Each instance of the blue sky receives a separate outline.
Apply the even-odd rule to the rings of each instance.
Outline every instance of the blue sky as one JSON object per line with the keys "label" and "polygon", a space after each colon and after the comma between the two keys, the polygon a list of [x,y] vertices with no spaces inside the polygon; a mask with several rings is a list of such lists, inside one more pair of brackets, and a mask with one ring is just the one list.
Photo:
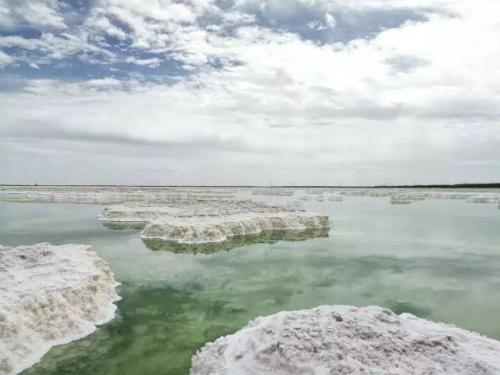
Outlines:
{"label": "blue sky", "polygon": [[[329,12],[328,3],[300,2],[291,3],[281,2],[240,2],[225,0],[215,1],[194,15],[189,2],[153,1],[94,1],[90,0],[58,1],[26,1],[21,7],[19,1],[4,1],[7,12],[1,19],[0,32],[2,51],[13,60],[9,63],[4,62],[4,79],[28,78],[33,79],[93,79],[113,77],[119,79],[140,75],[143,79],[156,81],[163,76],[186,76],[192,74],[192,68],[222,68],[238,61],[228,62],[214,54],[200,64],[185,66],[183,59],[177,55],[175,41],[155,43],[154,37],[168,37],[182,32],[183,28],[191,30],[193,26],[205,30],[217,28],[215,34],[230,38],[242,27],[257,27],[270,30],[276,33],[286,32],[298,35],[306,41],[320,45],[338,43],[347,43],[356,39],[371,39],[381,31],[398,27],[406,22],[423,21],[440,9],[395,7],[339,8]],[[156,10],[166,13],[154,20]],[[28,18],[28,14],[40,11],[45,12],[41,16],[37,13]],[[182,6],[182,11],[176,9],[173,5]],[[176,19],[181,12],[189,13]],[[155,25],[163,20],[163,25]]]}
{"label": "blue sky", "polygon": [[420,183],[500,180],[500,44],[500,26],[495,16],[500,10],[500,3],[487,0],[184,0],[25,0],[0,0],[0,183],[239,184],[353,184]]}

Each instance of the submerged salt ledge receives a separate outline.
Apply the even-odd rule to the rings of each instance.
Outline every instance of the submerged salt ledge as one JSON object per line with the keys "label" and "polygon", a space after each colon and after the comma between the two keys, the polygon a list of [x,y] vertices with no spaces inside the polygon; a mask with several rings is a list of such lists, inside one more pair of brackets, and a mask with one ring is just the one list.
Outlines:
{"label": "submerged salt ledge", "polygon": [[443,324],[431,322],[408,314],[397,315],[390,311],[379,307],[322,306],[309,310],[283,312],[270,316],[258,318],[234,334],[217,339],[214,343],[206,344],[192,359],[191,375],[206,375],[313,374],[317,375],[330,374],[453,374],[459,375],[500,374],[500,342],[483,337],[475,333]]}
{"label": "submerged salt ledge", "polygon": [[12,248],[0,247],[0,375],[16,374],[36,363],[53,346],[63,344],[85,336],[93,332],[97,325],[104,324],[113,318],[116,308],[114,304],[119,298],[115,290],[117,284],[108,265],[87,245],[71,245],[55,246],[46,243],[37,245]]}

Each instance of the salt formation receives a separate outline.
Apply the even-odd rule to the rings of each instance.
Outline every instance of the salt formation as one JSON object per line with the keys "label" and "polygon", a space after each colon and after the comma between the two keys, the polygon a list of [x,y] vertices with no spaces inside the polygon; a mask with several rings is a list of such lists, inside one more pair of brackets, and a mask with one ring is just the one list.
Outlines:
{"label": "salt formation", "polygon": [[419,189],[411,188],[376,188],[372,189],[366,188],[344,188],[335,190],[344,196],[391,198],[396,198],[396,200],[417,201],[422,201],[428,199],[462,200],[466,200],[470,203],[495,203],[500,201],[500,192],[498,189],[476,188],[471,189],[459,188],[450,189],[434,188]]}
{"label": "salt formation", "polygon": [[[30,202],[47,203],[101,204],[105,205],[131,203],[144,204],[173,204],[179,201],[198,201],[231,200],[238,194],[257,196],[290,197],[294,196],[296,191],[303,189],[285,188],[233,189],[224,188],[182,187],[148,187],[104,186],[0,186],[0,201],[26,203]],[[403,196],[412,201],[419,201],[427,199],[442,199],[467,200],[471,203],[495,203],[500,202],[500,189],[488,188],[456,188],[450,189],[440,188],[325,188],[304,188],[305,196],[301,200],[308,200],[318,196],[333,194],[344,196],[386,198]]]}
{"label": "salt formation", "polygon": [[159,218],[146,225],[140,237],[148,239],[159,239],[181,243],[192,244],[223,242],[235,236],[244,236],[258,234],[264,231],[291,230],[303,230],[328,226],[328,215],[299,212],[279,212],[277,213],[250,213],[213,217],[193,217],[185,218],[165,216]]}
{"label": "salt formation", "polygon": [[141,238],[176,242],[182,244],[195,244],[218,243],[227,241],[234,237],[255,235],[265,231],[301,231],[328,227],[328,215],[310,213],[299,210],[295,207],[280,206],[247,200],[234,201],[230,200],[212,200],[210,201],[182,201],[168,204],[156,205],[119,205],[106,208],[99,219],[107,226],[114,229],[126,229],[132,226],[143,227]]}
{"label": "salt formation", "polygon": [[410,197],[404,196],[392,196],[390,200],[390,203],[394,205],[406,205],[413,204],[411,203],[415,200]]}
{"label": "salt formation", "polygon": [[296,208],[269,204],[247,200],[174,200],[176,201],[167,202],[160,204],[127,204],[111,206],[104,209],[103,213],[99,218],[102,222],[109,223],[143,223],[145,224],[162,216],[183,217],[215,217],[246,213],[251,212],[256,213],[279,212],[285,212],[296,211]]}
{"label": "salt formation", "polygon": [[117,205],[115,206],[106,207],[99,219],[104,225],[109,227],[112,229],[143,229],[147,223],[163,215],[174,215],[182,212],[181,211],[180,207],[172,206],[164,206],[152,205],[148,206],[144,205]]}
{"label": "salt formation", "polygon": [[252,195],[276,196],[280,196],[285,197],[293,196],[295,194],[295,190],[291,189],[273,188],[259,188],[261,189],[256,189],[252,190]]}
{"label": "salt formation", "polygon": [[54,246],[45,243],[36,245],[11,248],[0,246],[0,375],[16,374],[36,363],[51,347],[69,342],[92,333],[98,325],[105,323],[113,318],[116,307],[113,303],[119,299],[115,289],[117,284],[109,267],[89,246],[79,245]]}
{"label": "salt formation", "polygon": [[235,334],[219,338],[215,342],[205,345],[192,359],[191,375],[268,374],[426,374],[494,375],[500,373],[500,342],[486,338],[471,332],[443,324],[427,321],[408,314],[397,315],[390,311],[379,307],[322,306],[309,310],[283,312],[270,316],[257,318]]}
{"label": "salt formation", "polygon": [[167,251],[175,253],[209,254],[215,252],[228,251],[234,248],[241,247],[258,243],[263,243],[272,244],[281,241],[303,241],[314,238],[328,238],[328,227],[300,230],[266,230],[259,233],[241,236],[241,235],[231,237],[222,243],[218,242],[198,243],[182,243],[174,241],[168,241],[156,239],[152,239],[142,238],[146,247],[154,251]]}
{"label": "salt formation", "polygon": [[337,195],[333,195],[329,196],[328,200],[334,202],[341,202],[345,199],[341,196]]}
{"label": "salt formation", "polygon": [[495,196],[489,195],[491,196],[481,196],[473,197],[468,200],[469,203],[480,204],[495,204],[500,202],[500,196]]}
{"label": "salt formation", "polygon": [[188,199],[195,200],[228,199],[232,198],[235,194],[235,190],[225,189],[187,188],[161,187],[133,187],[115,186],[111,187],[107,186],[24,186],[5,186],[0,188],[0,201],[26,203],[61,203],[84,204],[116,204],[128,202],[148,203],[171,202]]}

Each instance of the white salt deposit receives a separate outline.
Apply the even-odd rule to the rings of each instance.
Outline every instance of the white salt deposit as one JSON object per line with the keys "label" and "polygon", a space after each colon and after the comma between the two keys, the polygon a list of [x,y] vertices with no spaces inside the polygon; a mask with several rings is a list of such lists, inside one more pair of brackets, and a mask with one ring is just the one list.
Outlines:
{"label": "white salt deposit", "polygon": [[167,202],[160,204],[125,204],[106,207],[99,219],[104,222],[111,222],[115,223],[126,222],[141,222],[146,223],[162,216],[185,217],[214,217],[238,214],[251,212],[255,213],[266,212],[284,212],[293,211],[296,209],[283,206],[272,205],[261,202],[257,202],[249,200],[176,200],[175,201]]}
{"label": "white salt deposit", "polygon": [[89,186],[0,186],[0,201],[26,203],[61,203],[84,204],[114,204],[130,202],[150,203],[171,202],[175,202],[181,200],[201,200],[228,199],[234,196],[235,191],[227,189],[182,188],[164,187],[123,187],[115,186],[111,187]]}
{"label": "white salt deposit", "polygon": [[421,319],[409,314],[397,315],[388,310],[378,307],[322,306],[310,310],[283,312],[254,320],[241,330],[232,335],[226,336],[204,346],[192,359],[191,375],[216,375],[313,374],[317,375],[336,374],[419,374],[492,375],[500,373],[500,342],[454,327]]}
{"label": "white salt deposit", "polygon": [[[183,201],[199,201],[231,200],[237,195],[252,196],[277,196],[288,197],[293,196],[298,189],[288,188],[263,188],[250,190],[245,189],[178,187],[147,187],[91,186],[0,186],[0,201],[11,202],[69,203],[80,204],[101,204],[105,205],[133,203],[144,204],[162,204],[175,205]],[[411,200],[440,199],[458,199],[467,200],[472,203],[495,203],[500,202],[500,190],[484,188],[456,188],[452,189],[446,188],[328,188],[310,188],[304,189],[306,196],[330,194],[339,194],[343,196],[386,198],[397,196],[404,196]],[[305,201],[309,198],[300,198]]]}
{"label": "white salt deposit", "polygon": [[142,239],[149,239],[171,241],[181,244],[199,244],[223,242],[237,236],[245,236],[258,234],[265,231],[301,231],[328,227],[328,216],[323,214],[308,213],[293,207],[274,205],[248,200],[221,200],[199,201],[191,200],[158,205],[153,204],[147,205],[128,204],[107,207],[99,219],[107,226],[113,229],[130,229],[134,226],[143,229],[141,235]]}
{"label": "white salt deposit", "polygon": [[119,299],[115,289],[117,284],[109,267],[88,245],[72,245],[54,246],[44,243],[36,245],[12,248],[0,246],[0,375],[16,374],[36,363],[51,347],[69,342],[92,333],[98,325],[105,323],[113,318],[116,307],[113,303]]}
{"label": "white salt deposit", "polygon": [[268,230],[255,234],[241,236],[241,235],[229,237],[227,241],[221,242],[187,243],[182,243],[174,241],[168,241],[160,239],[151,239],[143,238],[143,241],[147,248],[156,251],[161,250],[176,253],[207,254],[224,251],[228,251],[232,249],[258,243],[263,243],[272,244],[281,241],[303,241],[314,238],[328,238],[328,227],[323,228],[319,228],[300,230]]}
{"label": "white salt deposit", "polygon": [[491,195],[487,196],[481,196],[473,197],[468,200],[469,203],[482,204],[495,204],[500,202],[500,196],[496,196]]}
{"label": "white salt deposit", "polygon": [[252,190],[252,195],[277,196],[292,196],[295,194],[295,190],[291,189],[273,188],[259,188],[261,189],[256,189]]}
{"label": "white salt deposit", "polygon": [[328,198],[329,200],[330,201],[337,202],[341,202],[345,199],[341,196],[335,195],[333,195]]}
{"label": "white salt deposit", "polygon": [[101,221],[105,224],[126,224],[124,223],[133,224],[143,224],[141,229],[149,222],[163,215],[174,215],[180,212],[180,208],[171,205],[157,206],[133,205],[116,205],[114,206],[106,207],[99,219]]}
{"label": "white salt deposit", "polygon": [[390,200],[390,203],[394,205],[408,205],[413,203],[411,202],[415,201],[411,198],[404,196],[392,196]]}
{"label": "white salt deposit", "polygon": [[209,217],[180,217],[162,216],[146,225],[141,235],[144,239],[159,239],[189,244],[196,244],[228,241],[231,237],[258,234],[264,231],[289,230],[301,230],[328,227],[328,215],[300,212],[264,212],[254,213],[248,213]]}

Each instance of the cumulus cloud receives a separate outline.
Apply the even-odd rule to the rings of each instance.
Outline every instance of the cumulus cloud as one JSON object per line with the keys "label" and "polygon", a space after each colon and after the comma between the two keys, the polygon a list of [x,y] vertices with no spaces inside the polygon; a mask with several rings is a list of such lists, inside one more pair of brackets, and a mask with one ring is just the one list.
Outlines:
{"label": "cumulus cloud", "polygon": [[[78,76],[73,79],[10,77],[9,89],[0,93],[0,133],[7,156],[0,164],[4,177],[27,179],[30,167],[21,175],[4,160],[18,161],[41,150],[37,143],[53,147],[47,159],[53,161],[59,151],[76,161],[92,150],[96,162],[90,166],[80,159],[91,183],[110,175],[109,153],[128,158],[126,149],[134,147],[136,177],[143,178],[147,171],[157,171],[159,165],[177,166],[170,176],[154,173],[148,183],[272,183],[295,184],[454,182],[498,179],[500,131],[500,64],[499,25],[495,16],[500,6],[491,1],[364,0],[348,1],[296,0],[285,7],[280,0],[230,0],[148,1],[98,0],[73,31],[44,32],[34,39],[19,35],[0,36],[0,65],[35,63],[43,67],[78,56],[85,65],[99,64],[109,66],[107,73],[98,77]],[[346,39],[346,28],[355,28],[359,19],[372,20],[373,30],[365,30],[366,24]],[[137,72],[128,67],[126,77],[112,74],[123,69],[122,63],[149,70]],[[60,181],[70,182],[67,165],[58,163]],[[113,166],[115,182],[142,183],[130,180],[134,173],[118,176]],[[79,145],[67,150],[64,141]]]}
{"label": "cumulus cloud", "polygon": [[54,29],[64,29],[68,26],[66,26],[63,14],[64,6],[56,0],[32,0],[28,1],[6,0],[0,0],[0,29],[14,30],[20,27],[49,28]]}
{"label": "cumulus cloud", "polygon": [[0,68],[1,68],[8,65],[13,63],[13,61],[12,57],[1,51],[0,52]]}

